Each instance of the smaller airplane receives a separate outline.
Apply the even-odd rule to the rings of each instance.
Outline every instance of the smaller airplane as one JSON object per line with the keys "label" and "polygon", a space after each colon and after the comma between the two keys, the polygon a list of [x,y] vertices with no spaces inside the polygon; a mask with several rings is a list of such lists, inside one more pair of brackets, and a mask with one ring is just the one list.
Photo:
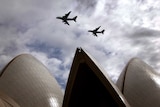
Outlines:
{"label": "smaller airplane", "polygon": [[76,16],[72,18],[68,18],[69,14],[70,16],[71,11],[68,12],[68,13],[61,17],[56,17],[57,19],[61,19],[63,21],[61,22],[65,22],[63,23],[69,25],[68,21],[75,21],[76,23],[77,16]]}
{"label": "smaller airplane", "polygon": [[103,35],[105,30],[103,29],[102,31],[98,31],[101,26],[98,27],[93,30],[88,30],[88,32],[91,32],[95,35],[93,36],[97,36],[97,33],[102,33]]}

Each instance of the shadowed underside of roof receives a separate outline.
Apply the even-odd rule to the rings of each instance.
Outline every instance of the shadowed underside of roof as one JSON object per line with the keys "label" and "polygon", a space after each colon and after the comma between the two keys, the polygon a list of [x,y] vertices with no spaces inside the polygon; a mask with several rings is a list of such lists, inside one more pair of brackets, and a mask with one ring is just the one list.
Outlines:
{"label": "shadowed underside of roof", "polygon": [[125,99],[122,94],[119,90],[112,82],[108,77],[107,75],[104,75],[104,70],[100,69],[100,66],[97,65],[95,61],[93,61],[93,57],[91,60],[91,56],[81,49],[77,49],[72,65],[70,73],[68,80],[64,98],[63,103],[63,107],[90,107],[88,106],[97,107],[130,107],[126,100]]}

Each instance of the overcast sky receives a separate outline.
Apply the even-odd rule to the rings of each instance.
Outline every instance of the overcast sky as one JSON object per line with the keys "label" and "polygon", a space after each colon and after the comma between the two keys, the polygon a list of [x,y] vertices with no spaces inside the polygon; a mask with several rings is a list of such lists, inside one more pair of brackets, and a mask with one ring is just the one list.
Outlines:
{"label": "overcast sky", "polygon": [[[154,68],[156,72],[160,73],[160,0],[92,0],[0,0],[0,70],[12,59],[16,56],[23,53],[28,53],[34,56],[44,64],[56,78],[64,90],[65,87],[73,58],[77,47],[81,47],[93,56],[97,61],[106,71],[111,79],[116,82],[120,73],[131,58],[137,57],[144,61],[150,65]],[[61,20],[56,19],[57,16],[62,16],[70,11],[72,11],[69,17],[78,16],[76,23],[71,21],[70,26],[63,24]],[[105,29],[104,35],[100,34],[96,37],[87,31],[95,28],[101,26],[100,30]]]}

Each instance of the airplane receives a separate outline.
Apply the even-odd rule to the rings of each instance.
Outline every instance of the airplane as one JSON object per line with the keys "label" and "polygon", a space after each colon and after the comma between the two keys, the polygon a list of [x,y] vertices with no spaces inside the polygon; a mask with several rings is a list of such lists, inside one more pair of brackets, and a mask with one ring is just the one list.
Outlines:
{"label": "airplane", "polygon": [[72,20],[76,22],[77,16],[76,16],[72,18],[68,18],[69,14],[70,16],[71,11],[68,12],[68,13],[61,17],[56,17],[57,19],[61,19],[63,21],[61,22],[65,22],[63,23],[69,25],[68,21],[72,21]]}
{"label": "airplane", "polygon": [[101,26],[100,26],[98,27],[93,30],[88,30],[88,32],[92,32],[94,36],[97,36],[97,33],[102,33],[103,35],[105,30],[103,29],[102,31],[98,31]]}

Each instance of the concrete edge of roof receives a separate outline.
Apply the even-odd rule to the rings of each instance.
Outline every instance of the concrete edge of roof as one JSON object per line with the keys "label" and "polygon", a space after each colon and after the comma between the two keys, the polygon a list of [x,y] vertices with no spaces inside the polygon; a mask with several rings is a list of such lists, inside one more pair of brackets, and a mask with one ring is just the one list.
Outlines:
{"label": "concrete edge of roof", "polygon": [[117,86],[122,93],[123,94],[125,82],[126,75],[127,73],[127,69],[129,68],[130,64],[136,60],[141,60],[139,58],[135,57],[133,58],[131,58],[123,69],[116,83]]}

